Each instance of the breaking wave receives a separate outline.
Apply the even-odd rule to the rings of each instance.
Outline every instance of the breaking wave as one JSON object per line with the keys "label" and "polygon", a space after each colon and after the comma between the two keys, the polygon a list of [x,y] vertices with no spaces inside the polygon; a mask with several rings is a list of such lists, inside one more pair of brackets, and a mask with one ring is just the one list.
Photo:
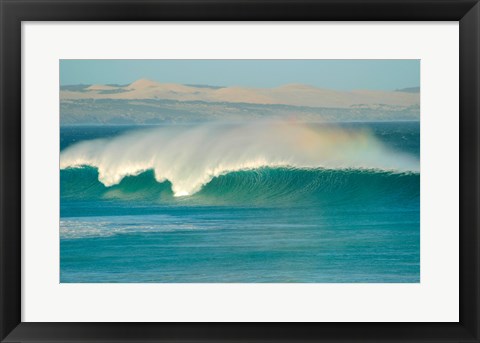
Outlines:
{"label": "breaking wave", "polygon": [[60,165],[62,172],[62,196],[76,196],[100,194],[104,197],[117,193],[138,195],[158,198],[160,194],[170,194],[176,197],[190,196],[199,192],[204,196],[213,193],[236,197],[256,195],[265,197],[283,195],[288,197],[308,190],[332,187],[343,179],[353,183],[352,175],[364,177],[354,182],[365,182],[365,175],[376,175],[374,179],[404,180],[410,176],[419,179],[419,162],[417,157],[389,149],[368,130],[353,130],[331,127],[312,127],[305,124],[278,122],[264,122],[252,124],[227,125],[223,124],[208,124],[192,127],[185,126],[165,127],[138,130],[111,138],[90,140],[71,145],[61,152]]}
{"label": "breaking wave", "polygon": [[233,172],[214,178],[199,191],[191,196],[183,197],[175,197],[170,182],[157,183],[151,170],[136,176],[127,176],[119,184],[108,187],[99,182],[97,169],[90,167],[63,170],[61,174],[61,195],[63,200],[115,200],[139,203],[150,203],[178,205],[260,205],[264,206],[318,204],[333,206],[343,204],[363,206],[367,203],[377,203],[382,205],[393,204],[418,204],[420,188],[420,175],[416,173],[397,173],[367,170],[335,170],[313,169],[267,168]]}

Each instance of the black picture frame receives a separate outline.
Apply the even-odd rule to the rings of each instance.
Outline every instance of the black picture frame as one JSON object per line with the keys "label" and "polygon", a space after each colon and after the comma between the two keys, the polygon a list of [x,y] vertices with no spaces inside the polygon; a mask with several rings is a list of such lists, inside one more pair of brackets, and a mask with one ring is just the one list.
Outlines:
{"label": "black picture frame", "polygon": [[[480,342],[479,289],[479,164],[479,122],[480,6],[477,0],[228,0],[118,0],[0,0],[1,21],[0,146],[0,338],[1,342],[111,342],[115,341],[130,342],[213,342],[321,341],[326,342]],[[456,323],[176,323],[41,323],[21,322],[21,253],[22,197],[21,126],[21,21],[167,21],[171,20],[194,21],[212,20],[233,21],[364,21],[459,21],[460,31],[460,276],[460,321]]]}

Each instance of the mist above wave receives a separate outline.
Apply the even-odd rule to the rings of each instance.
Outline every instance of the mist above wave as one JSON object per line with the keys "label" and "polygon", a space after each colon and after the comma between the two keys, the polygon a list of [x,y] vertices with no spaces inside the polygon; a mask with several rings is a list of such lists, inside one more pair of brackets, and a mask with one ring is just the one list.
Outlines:
{"label": "mist above wave", "polygon": [[157,182],[171,181],[174,196],[182,196],[194,194],[215,177],[229,172],[267,167],[318,168],[335,169],[376,169],[402,172],[419,170],[418,158],[389,149],[368,130],[358,129],[346,129],[329,126],[311,126],[304,124],[266,121],[249,124],[228,124],[212,123],[195,126],[170,126],[137,130],[111,138],[90,140],[77,143],[62,151],[60,157],[60,168],[64,169],[73,167],[90,166],[98,168],[100,182],[107,186],[118,184],[125,176],[137,175],[147,170],[153,170]]}

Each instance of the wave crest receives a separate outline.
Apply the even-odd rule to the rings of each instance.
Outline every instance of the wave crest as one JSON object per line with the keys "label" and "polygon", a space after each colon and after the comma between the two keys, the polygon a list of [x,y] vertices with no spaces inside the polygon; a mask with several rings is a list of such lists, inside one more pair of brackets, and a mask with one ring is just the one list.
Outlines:
{"label": "wave crest", "polygon": [[65,169],[74,167],[89,166],[98,168],[98,179],[106,186],[116,185],[127,176],[135,176],[152,169],[157,182],[169,181],[175,196],[193,195],[214,178],[232,172],[269,167],[287,167],[303,169],[319,168],[332,169],[372,169],[403,172],[419,172],[418,158],[389,149],[368,130],[350,130],[328,126],[319,126],[315,127],[303,124],[280,122],[263,122],[252,124],[206,124],[193,127],[185,126],[171,126],[138,130],[111,138],[91,140],[77,143],[62,151],[60,157],[60,168]]}

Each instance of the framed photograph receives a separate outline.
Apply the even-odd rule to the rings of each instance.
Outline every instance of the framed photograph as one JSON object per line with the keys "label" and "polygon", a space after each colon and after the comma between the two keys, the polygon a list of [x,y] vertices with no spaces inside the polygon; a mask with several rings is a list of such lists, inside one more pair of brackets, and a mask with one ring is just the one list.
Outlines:
{"label": "framed photograph", "polygon": [[1,1],[1,178],[0,342],[208,341],[243,342],[289,341],[362,342],[406,341],[480,342],[479,321],[478,149],[480,4],[475,0],[389,1],[196,1],[192,2],[146,1]]}

